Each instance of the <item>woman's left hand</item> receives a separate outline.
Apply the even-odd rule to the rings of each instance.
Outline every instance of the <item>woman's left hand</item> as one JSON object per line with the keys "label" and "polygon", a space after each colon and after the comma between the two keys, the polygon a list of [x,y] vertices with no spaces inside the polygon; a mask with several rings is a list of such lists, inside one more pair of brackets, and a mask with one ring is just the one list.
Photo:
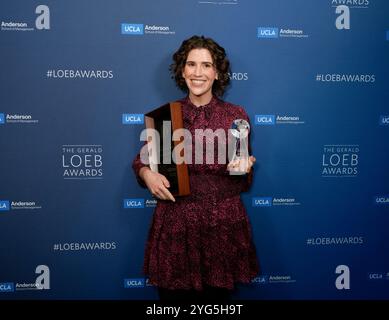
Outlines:
{"label": "woman's left hand", "polygon": [[231,172],[242,172],[246,173],[250,172],[250,171],[256,160],[257,159],[253,156],[248,157],[250,158],[243,158],[235,160],[232,160],[227,166],[227,170]]}

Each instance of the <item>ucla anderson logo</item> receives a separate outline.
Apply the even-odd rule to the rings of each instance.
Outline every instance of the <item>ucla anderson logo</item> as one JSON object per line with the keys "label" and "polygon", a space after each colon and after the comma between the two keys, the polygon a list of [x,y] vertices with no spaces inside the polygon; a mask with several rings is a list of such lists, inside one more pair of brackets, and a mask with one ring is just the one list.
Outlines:
{"label": "ucla anderson logo", "polygon": [[255,115],[255,125],[275,125],[275,115]]}
{"label": "ucla anderson logo", "polygon": [[121,32],[122,34],[131,35],[143,35],[144,33],[144,25],[142,24],[132,24],[122,23],[121,26]]}
{"label": "ucla anderson logo", "polygon": [[382,195],[374,197],[374,203],[377,205],[389,205],[389,195]]}
{"label": "ucla anderson logo", "polygon": [[122,124],[144,124],[144,115],[142,114],[123,114],[122,117]]}
{"label": "ucla anderson logo", "polygon": [[0,200],[0,211],[6,211],[10,210],[10,205],[8,200]]}
{"label": "ucla anderson logo", "polygon": [[258,27],[257,33],[257,37],[260,38],[278,38],[279,32],[278,33],[278,28],[270,27]]}
{"label": "ucla anderson logo", "polygon": [[386,279],[385,277],[385,273],[379,272],[372,272],[368,273],[368,280],[382,280]]}
{"label": "ucla anderson logo", "polygon": [[[379,117],[381,118],[380,119],[379,124],[382,125],[389,125],[389,115],[383,115]],[[0,118],[1,118],[1,114],[0,113]],[[0,119],[0,124],[1,122],[1,121]]]}
{"label": "ucla anderson logo", "polygon": [[[46,5],[38,5],[35,9],[35,13],[38,15],[35,20],[35,24],[36,30],[50,30],[50,8]],[[35,30],[30,23],[23,21],[19,20],[14,20],[2,21],[0,23],[0,31],[33,31]]]}
{"label": "ucla anderson logo", "polygon": [[14,292],[14,283],[8,282],[6,283],[0,283],[0,293],[3,292]]}
{"label": "ucla anderson logo", "polygon": [[145,287],[145,279],[143,278],[132,278],[128,279],[124,279],[124,287],[127,288],[141,288]]}
{"label": "ucla anderson logo", "polygon": [[144,203],[144,199],[140,198],[135,198],[137,199],[124,199],[124,207],[125,209],[130,208],[128,209],[139,208],[143,208],[145,207]]}
{"label": "ucla anderson logo", "polygon": [[263,284],[267,284],[269,280],[269,276],[267,275],[263,275],[256,277],[250,282],[253,284],[259,285]]}
{"label": "ucla anderson logo", "polygon": [[255,207],[268,207],[272,206],[272,198],[270,197],[255,197],[257,198],[252,198],[252,206]]}

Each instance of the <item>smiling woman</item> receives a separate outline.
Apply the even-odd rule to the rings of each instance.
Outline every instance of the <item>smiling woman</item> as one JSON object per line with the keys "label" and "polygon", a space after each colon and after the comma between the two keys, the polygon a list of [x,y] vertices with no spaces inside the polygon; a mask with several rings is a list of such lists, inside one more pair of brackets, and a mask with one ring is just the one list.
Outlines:
{"label": "smiling woman", "polygon": [[189,52],[182,75],[189,90],[189,99],[197,106],[208,104],[212,97],[212,87],[215,80],[218,80],[218,75],[216,69],[213,64],[213,60],[210,53],[207,49],[194,49]]}
{"label": "smiling woman", "polygon": [[[230,63],[226,56],[225,50],[212,39],[196,36],[194,36],[182,42],[181,46],[173,56],[174,63],[169,67],[171,71],[178,87],[184,91],[191,93],[187,78],[194,73],[189,73],[198,63],[202,63],[201,68],[205,71],[204,78],[208,75],[212,78],[208,79],[212,82],[211,86],[212,90],[211,95],[222,96],[230,82]],[[197,69],[197,78],[201,78],[199,73],[200,69]],[[194,58],[198,61],[193,61]]]}
{"label": "smiling woman", "polygon": [[[145,187],[158,199],[147,243],[144,264],[144,272],[149,277],[150,283],[158,287],[161,300],[183,300],[187,301],[202,300],[226,301],[238,282],[249,283],[258,273],[259,269],[254,245],[252,241],[251,228],[246,212],[240,197],[240,193],[248,190],[252,180],[255,158],[251,156],[245,161],[238,163],[231,161],[227,164],[215,156],[212,163],[192,158],[192,162],[188,164],[191,195],[174,198],[169,190],[170,186],[165,176],[153,171],[142,162],[139,153],[133,162],[133,168],[139,182]],[[218,154],[220,143],[213,145],[213,139],[204,138],[195,133],[202,129],[214,132],[223,132],[226,137],[234,123],[249,123],[249,119],[243,108],[220,99],[229,83],[229,63],[224,49],[213,40],[205,37],[194,36],[184,41],[173,57],[173,63],[170,69],[178,87],[188,94],[184,99],[179,100],[182,110],[184,129],[189,131],[193,151],[201,140],[201,144],[205,140],[204,149],[212,148],[212,154]],[[221,139],[225,145],[228,139]],[[236,172],[243,173],[236,176]]]}

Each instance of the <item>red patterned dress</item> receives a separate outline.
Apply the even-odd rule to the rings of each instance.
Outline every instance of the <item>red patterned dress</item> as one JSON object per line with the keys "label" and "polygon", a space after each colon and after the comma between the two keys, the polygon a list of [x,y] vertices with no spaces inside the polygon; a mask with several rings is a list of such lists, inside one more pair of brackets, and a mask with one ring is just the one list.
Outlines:
{"label": "red patterned dress", "polygon": [[[258,274],[259,270],[255,249],[252,239],[250,223],[240,197],[240,193],[248,190],[252,179],[252,171],[248,174],[242,176],[230,175],[226,169],[227,163],[217,164],[217,139],[215,139],[215,164],[206,164],[205,155],[203,164],[188,164],[189,171],[191,195],[183,197],[176,197],[176,202],[159,200],[155,210],[146,246],[144,265],[144,273],[149,277],[151,284],[168,289],[191,289],[202,290],[204,284],[211,286],[232,289],[236,282],[247,283]],[[224,129],[227,138],[229,130],[234,119],[244,119],[249,121],[248,117],[243,108],[213,97],[208,105],[197,107],[187,97],[181,100],[184,123],[184,127],[192,133],[192,143],[195,143],[195,129]],[[145,185],[139,176],[139,171],[144,165],[141,163],[139,153],[133,162],[133,168],[139,183],[145,188]],[[193,153],[196,148],[192,146]]]}

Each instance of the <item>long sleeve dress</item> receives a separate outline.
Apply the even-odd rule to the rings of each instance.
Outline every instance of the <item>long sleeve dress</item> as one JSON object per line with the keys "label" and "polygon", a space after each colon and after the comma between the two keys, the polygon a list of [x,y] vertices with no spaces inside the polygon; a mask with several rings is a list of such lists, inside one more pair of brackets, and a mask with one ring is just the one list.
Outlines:
{"label": "long sleeve dress", "polygon": [[[254,245],[252,239],[251,228],[246,211],[240,198],[240,193],[248,190],[252,179],[252,169],[249,174],[241,175],[230,175],[226,168],[228,162],[219,164],[217,154],[217,143],[215,138],[215,164],[206,164],[205,157],[203,164],[188,164],[191,195],[176,198],[176,202],[159,200],[155,209],[146,247],[144,261],[144,272],[149,278],[151,284],[168,289],[191,289],[202,290],[204,284],[211,286],[232,289],[237,282],[247,283],[258,274],[259,268]],[[209,104],[197,108],[187,97],[181,100],[184,125],[192,134],[193,154],[195,149],[195,129],[224,129],[227,137],[229,130],[234,119],[244,119],[249,122],[248,116],[243,108],[213,97]],[[139,170],[144,166],[141,162],[139,153],[134,160],[132,165],[139,183],[145,188],[145,185],[139,176]]]}

